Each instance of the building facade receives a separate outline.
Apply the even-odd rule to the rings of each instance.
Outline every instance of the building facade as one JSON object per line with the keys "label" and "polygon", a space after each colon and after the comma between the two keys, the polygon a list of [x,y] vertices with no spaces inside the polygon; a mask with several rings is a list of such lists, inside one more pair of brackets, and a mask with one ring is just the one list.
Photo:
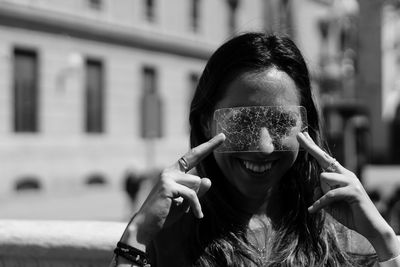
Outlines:
{"label": "building facade", "polygon": [[188,149],[188,108],[194,88],[207,59],[216,47],[235,33],[247,30],[261,30],[265,27],[263,18],[265,9],[263,1],[165,0],[73,0],[69,1],[29,0],[0,0],[0,7],[0,92],[0,150],[2,186],[2,193],[11,192],[28,181],[39,184],[43,189],[74,188],[97,178],[118,186],[127,169],[142,170],[156,168],[170,164]]}
{"label": "building facade", "polygon": [[[3,180],[2,192],[10,192],[30,181],[36,181],[45,189],[72,188],[101,179],[118,186],[128,170],[142,171],[169,165],[188,149],[188,109],[194,88],[208,58],[221,43],[237,33],[253,30],[262,30],[284,32],[292,36],[302,51],[310,68],[316,95],[322,98],[324,105],[343,99],[359,99],[360,88],[357,67],[364,58],[360,55],[360,28],[358,24],[362,16],[367,19],[365,4],[361,8],[358,1],[320,0],[255,0],[251,1],[227,0],[81,0],[61,1],[37,0],[0,0],[0,95],[0,156],[2,164],[0,174]],[[370,83],[364,83],[383,101],[373,102],[377,98],[364,91],[365,104],[373,107],[373,130],[371,134],[373,149],[381,151],[389,144],[381,133],[387,131],[378,122],[388,114],[393,114],[393,109],[387,109],[382,96],[381,82],[385,96],[397,75],[391,66],[395,63],[391,54],[384,52],[383,66],[375,64],[369,75]],[[328,129],[333,136],[343,132],[344,121],[333,114],[327,117]],[[383,46],[395,47],[386,33],[397,24],[386,19],[383,33]],[[353,148],[345,153],[352,155],[358,151],[355,144],[343,146],[343,140],[332,138],[336,146]],[[353,155],[341,160],[352,170],[359,163],[352,161]],[[383,17],[396,17],[394,11],[386,10]],[[371,51],[380,47],[377,42],[370,43]],[[373,54],[365,50],[363,56]],[[353,123],[364,123],[362,119]],[[380,71],[384,72],[381,81]]]}
{"label": "building facade", "polygon": [[296,7],[292,19],[296,28],[295,36],[308,61],[314,81],[315,91],[321,100],[321,104],[325,117],[325,128],[332,151],[338,159],[348,168],[360,174],[362,165],[367,163],[372,164],[398,164],[400,160],[400,154],[398,136],[400,132],[400,94],[398,88],[398,81],[399,65],[398,61],[399,49],[399,4],[398,0],[388,1],[373,0],[369,1],[345,0],[292,1]]}

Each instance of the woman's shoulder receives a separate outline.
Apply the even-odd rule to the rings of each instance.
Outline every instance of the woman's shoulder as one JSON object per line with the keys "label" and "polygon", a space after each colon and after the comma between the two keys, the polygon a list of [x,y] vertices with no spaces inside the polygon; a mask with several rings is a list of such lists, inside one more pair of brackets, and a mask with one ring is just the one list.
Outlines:
{"label": "woman's shoulder", "polygon": [[333,222],[337,235],[338,241],[341,248],[349,253],[353,254],[366,255],[370,255],[375,254],[375,250],[370,243],[365,237],[335,221]]}

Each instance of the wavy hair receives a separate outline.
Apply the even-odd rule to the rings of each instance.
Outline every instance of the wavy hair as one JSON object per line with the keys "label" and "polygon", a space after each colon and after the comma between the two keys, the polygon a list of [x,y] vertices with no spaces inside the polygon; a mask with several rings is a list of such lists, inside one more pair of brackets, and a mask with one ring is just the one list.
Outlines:
{"label": "wavy hair", "polygon": [[[306,209],[313,203],[313,191],[317,186],[321,169],[317,162],[304,151],[299,151],[297,158],[290,170],[282,177],[277,187],[273,190],[266,210],[270,223],[264,223],[262,230],[265,240],[267,253],[262,258],[248,237],[248,222],[253,215],[238,209],[226,194],[226,188],[229,184],[219,168],[212,154],[205,158],[196,168],[200,177],[210,177],[213,185],[209,191],[201,200],[205,217],[199,221],[193,220],[194,235],[188,238],[189,248],[187,254],[191,266],[357,266],[357,262],[344,251],[340,249],[334,227],[326,218],[324,212],[310,214]],[[250,72],[261,72],[273,67],[285,72],[293,79],[299,92],[301,105],[307,109],[308,132],[318,145],[323,147],[319,114],[312,94],[308,69],[301,53],[292,40],[288,37],[261,33],[245,33],[230,40],[217,49],[208,62],[200,79],[191,104],[189,120],[191,128],[190,135],[190,143],[192,148],[207,141],[210,137],[206,129],[212,118],[215,106],[223,97],[227,86],[239,73]],[[279,210],[275,207],[279,202]]]}

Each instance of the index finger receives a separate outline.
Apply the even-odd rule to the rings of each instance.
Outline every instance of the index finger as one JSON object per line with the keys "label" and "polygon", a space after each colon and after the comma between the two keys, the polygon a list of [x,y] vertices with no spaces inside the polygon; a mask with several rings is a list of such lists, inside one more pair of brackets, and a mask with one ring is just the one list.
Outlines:
{"label": "index finger", "polygon": [[332,167],[333,163],[335,168],[338,172],[342,173],[343,171],[343,167],[332,157],[320,148],[312,139],[308,134],[309,133],[298,133],[297,138],[299,142],[299,144],[315,158],[323,169],[327,169],[328,167]]}
{"label": "index finger", "polygon": [[[182,157],[183,160],[184,158],[185,164],[188,166],[185,166],[184,171],[187,171],[191,169],[197,165],[200,161],[210,154],[210,153],[224,142],[226,137],[223,133],[220,133],[208,141],[194,148],[193,148]],[[175,163],[177,164],[178,169],[182,170],[182,167],[179,162]]]}

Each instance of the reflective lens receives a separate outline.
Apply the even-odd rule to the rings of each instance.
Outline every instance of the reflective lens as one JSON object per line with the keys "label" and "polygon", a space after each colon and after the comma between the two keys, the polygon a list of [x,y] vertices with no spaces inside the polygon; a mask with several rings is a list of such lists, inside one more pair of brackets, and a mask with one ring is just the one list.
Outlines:
{"label": "reflective lens", "polygon": [[245,152],[268,151],[290,151],[299,149],[299,145],[296,137],[297,133],[302,132],[307,130],[307,124],[306,109],[301,106],[255,106],[251,107],[240,107],[219,109],[214,112],[214,121],[216,125],[216,134],[223,132],[227,136],[224,143],[216,149],[216,152]]}

